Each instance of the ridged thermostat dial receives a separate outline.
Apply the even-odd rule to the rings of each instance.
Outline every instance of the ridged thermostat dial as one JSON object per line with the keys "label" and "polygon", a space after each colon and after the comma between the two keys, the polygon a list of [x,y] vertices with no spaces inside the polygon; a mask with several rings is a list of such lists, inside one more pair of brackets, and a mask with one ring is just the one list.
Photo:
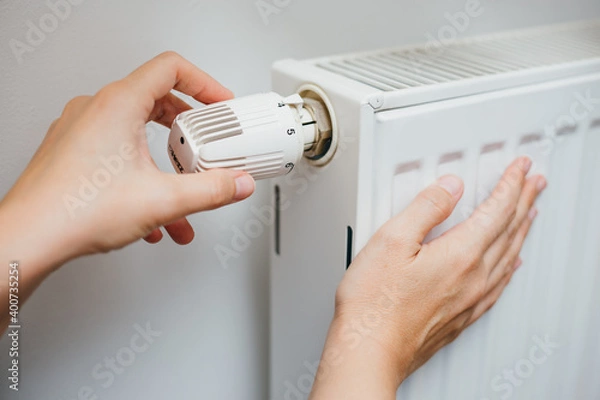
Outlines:
{"label": "ridged thermostat dial", "polygon": [[182,113],[174,121],[169,139],[168,151],[175,170],[181,173],[201,172],[217,168],[224,168],[247,171],[256,179],[263,179],[288,174],[302,157],[305,151],[315,148],[317,143],[327,140],[320,132],[311,106],[306,107],[303,98],[298,94],[287,97],[283,97],[276,93],[265,93],[226,101]]}

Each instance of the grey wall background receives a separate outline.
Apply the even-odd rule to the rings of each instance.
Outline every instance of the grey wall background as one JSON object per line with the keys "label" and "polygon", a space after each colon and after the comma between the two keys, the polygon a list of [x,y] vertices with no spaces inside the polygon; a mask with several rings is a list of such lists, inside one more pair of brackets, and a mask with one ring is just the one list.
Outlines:
{"label": "grey wall background", "polygon": [[[267,399],[268,303],[267,233],[253,241],[251,248],[224,268],[213,251],[217,244],[227,245],[233,236],[232,227],[241,226],[251,216],[250,207],[263,205],[270,200],[262,184],[251,201],[191,218],[197,232],[197,240],[185,249],[166,242],[154,247],[141,243],[111,254],[86,258],[69,264],[50,278],[24,307],[23,316],[21,393],[18,397],[7,390],[5,378],[1,378],[0,398],[67,400],[83,398],[79,392],[88,385],[99,399],[166,398]],[[239,96],[269,90],[271,62],[286,57],[302,58],[427,41],[427,33],[436,36],[439,29],[449,23],[444,15],[465,9],[466,0],[408,2],[387,0],[352,1],[286,0],[264,0],[280,11],[263,20],[255,0],[203,1],[199,0],[72,0],[71,12],[38,45],[19,62],[9,45],[11,38],[26,42],[27,20],[37,25],[50,11],[47,1],[0,0],[0,123],[0,196],[4,195],[26,165],[49,126],[69,99],[80,94],[91,94],[164,50],[175,50],[216,77]],[[483,14],[469,22],[461,36],[600,16],[599,0],[481,0]],[[109,383],[109,378],[95,379],[91,372],[108,357],[125,356],[136,325],[149,325],[162,334]],[[167,130],[152,127],[151,150],[161,168],[171,170],[166,154]],[[0,340],[0,370],[7,368],[7,338]]]}

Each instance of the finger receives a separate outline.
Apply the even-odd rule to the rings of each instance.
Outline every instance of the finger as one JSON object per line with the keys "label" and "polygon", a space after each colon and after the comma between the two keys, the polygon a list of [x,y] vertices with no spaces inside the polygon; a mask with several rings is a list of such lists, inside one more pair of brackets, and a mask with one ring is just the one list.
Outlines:
{"label": "finger", "polygon": [[490,276],[488,279],[488,287],[494,287],[502,278],[506,274],[513,271],[512,270],[518,259],[525,240],[534,221],[538,213],[537,208],[532,208],[516,234],[508,249],[491,272]]}
{"label": "finger", "polygon": [[176,116],[183,112],[191,109],[191,107],[184,101],[172,93],[168,93],[166,96],[156,101],[154,108],[148,117],[148,121],[153,121],[162,125],[170,129]]}
{"label": "finger", "polygon": [[192,242],[194,238],[194,231],[191,225],[186,218],[182,218],[173,223],[166,225],[165,229],[174,242],[180,245],[186,245]]}
{"label": "finger", "polygon": [[457,177],[452,175],[448,175],[440,178],[435,184],[428,187],[417,195],[414,201],[402,212],[386,223],[382,229],[383,232],[394,237],[401,236],[401,242],[406,244],[412,247],[408,251],[417,252],[426,236],[433,228],[441,223],[449,217],[455,208],[463,193],[464,187],[462,181]]}
{"label": "finger", "polygon": [[512,271],[504,275],[502,278],[475,307],[472,315],[466,326],[467,327],[471,325],[481,317],[485,313],[491,308],[495,305],[498,300],[506,287],[510,282],[514,273],[518,268],[512,268]]}
{"label": "finger", "polygon": [[191,214],[203,211],[215,209],[247,198],[254,192],[255,183],[250,175],[242,171],[218,169],[200,173],[176,175],[163,173],[162,176],[165,181],[163,186],[169,193],[169,200],[165,203],[162,197],[160,206],[164,223],[170,223]]}
{"label": "finger", "polygon": [[527,180],[524,187],[518,202],[515,218],[510,223],[508,228],[502,232],[498,238],[490,247],[483,257],[483,264],[487,270],[488,274],[494,269],[512,242],[518,230],[523,224],[527,220],[528,214],[532,208],[537,196],[546,188],[546,181],[544,177],[540,176],[536,176]]}
{"label": "finger", "polygon": [[158,228],[157,228],[144,238],[145,241],[151,244],[155,244],[161,241],[163,237],[163,235],[160,229]]}
{"label": "finger", "polygon": [[519,257],[518,257],[516,262],[513,268],[515,269],[513,270],[516,270],[520,268],[523,264],[523,260]]}
{"label": "finger", "polygon": [[533,206],[535,201],[540,193],[547,187],[547,181],[542,175],[536,175],[526,181],[517,206],[516,216],[510,224],[507,230],[509,237],[513,237],[524,221],[525,221]]}
{"label": "finger", "polygon": [[211,103],[226,100],[233,98],[232,92],[223,86],[210,76],[176,53],[172,52],[166,52],[156,57],[143,65],[129,75],[124,80],[141,100],[146,102],[149,111],[154,108],[154,102],[164,97],[173,89],[186,94],[203,103]]}
{"label": "finger", "polygon": [[[477,208],[471,217],[451,230],[445,235],[437,239],[443,241],[449,241],[453,243],[464,243],[469,246],[468,253],[482,256],[508,226],[515,216],[518,202],[529,170],[532,164],[531,160],[526,157],[520,157],[509,166],[489,198]],[[459,246],[460,251],[465,252],[464,246]]]}

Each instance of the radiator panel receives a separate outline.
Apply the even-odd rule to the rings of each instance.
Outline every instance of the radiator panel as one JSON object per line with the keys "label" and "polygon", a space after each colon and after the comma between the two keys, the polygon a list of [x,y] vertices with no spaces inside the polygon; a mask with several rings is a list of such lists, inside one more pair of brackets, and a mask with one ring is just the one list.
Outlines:
{"label": "radiator panel", "polygon": [[[517,89],[376,114],[375,152],[378,156],[373,171],[374,192],[372,233],[399,210],[403,209],[421,189],[446,172],[462,176],[466,186],[464,197],[449,221],[434,230],[433,238],[468,216],[496,184],[504,168],[518,155],[528,155],[535,161],[531,173],[544,173],[550,184],[539,203],[540,214],[523,251],[524,264],[495,308],[449,347],[443,350],[428,364],[408,379],[399,392],[401,399],[494,399],[509,395],[520,399],[543,398],[554,399],[575,398],[573,393],[583,393],[582,398],[595,398],[600,396],[593,383],[582,378],[592,374],[581,366],[597,364],[597,353],[586,351],[595,348],[600,331],[600,294],[594,288],[600,277],[600,211],[600,132],[593,119],[600,115],[600,107],[565,129],[560,122],[583,93],[600,94],[600,74]],[[548,335],[562,347],[533,371],[518,387],[503,378],[494,380],[504,369],[519,366],[528,376],[526,356],[535,343],[531,337]]]}

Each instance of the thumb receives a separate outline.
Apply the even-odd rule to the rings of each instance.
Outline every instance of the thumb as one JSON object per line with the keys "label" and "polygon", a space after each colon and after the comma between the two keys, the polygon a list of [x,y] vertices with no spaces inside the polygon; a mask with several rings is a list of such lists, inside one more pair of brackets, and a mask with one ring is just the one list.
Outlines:
{"label": "thumb", "polygon": [[246,199],[255,191],[255,181],[247,172],[222,169],[217,169],[200,173],[176,175],[169,174],[168,179],[172,180],[169,186],[172,191],[172,204],[170,204],[170,219],[175,220],[197,212],[211,210]]}
{"label": "thumb", "polygon": [[461,179],[453,175],[447,175],[442,177],[436,182],[419,193],[415,199],[404,211],[388,222],[390,226],[386,228],[400,233],[404,243],[410,243],[421,244],[429,232],[436,226],[440,224],[449,217],[455,208],[463,193],[464,189],[463,183]]}

